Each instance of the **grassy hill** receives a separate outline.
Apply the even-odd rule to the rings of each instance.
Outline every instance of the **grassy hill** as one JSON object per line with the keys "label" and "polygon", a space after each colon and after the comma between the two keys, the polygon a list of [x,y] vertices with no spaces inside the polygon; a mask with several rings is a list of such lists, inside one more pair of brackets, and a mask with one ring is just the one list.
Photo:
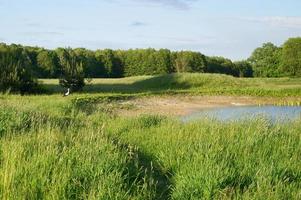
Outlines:
{"label": "grassy hill", "polygon": [[[83,93],[125,93],[129,94],[134,93],[162,94],[169,93],[185,93],[196,94],[217,95],[221,94],[228,95],[240,95],[263,96],[301,96],[301,78],[236,78],[228,75],[191,73],[183,73],[181,74],[173,74],[154,76],[143,76],[115,79],[92,79],[92,81],[87,83],[83,90]],[[58,85],[58,79],[41,79],[40,81],[48,91],[56,93],[65,91],[64,89]]]}

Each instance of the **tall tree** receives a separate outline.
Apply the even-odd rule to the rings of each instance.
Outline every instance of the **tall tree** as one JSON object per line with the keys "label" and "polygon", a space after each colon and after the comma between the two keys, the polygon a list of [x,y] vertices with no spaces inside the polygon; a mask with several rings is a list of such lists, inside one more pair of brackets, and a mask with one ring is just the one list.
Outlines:
{"label": "tall tree", "polygon": [[272,43],[266,43],[261,47],[255,49],[251,56],[248,60],[251,64],[253,68],[254,72],[254,76],[259,77],[276,77],[281,75],[279,71],[280,66],[280,62],[281,48],[278,47]]}
{"label": "tall tree", "polygon": [[235,67],[234,68],[234,76],[241,77],[252,77],[253,75],[253,71],[252,67],[250,63],[246,61],[236,61],[238,62],[234,62]]}
{"label": "tall tree", "polygon": [[235,64],[229,59],[228,59],[221,57],[207,57],[206,60],[207,60],[207,64],[205,68],[205,72],[208,73],[218,73],[227,74],[231,75],[238,76],[235,70]]}
{"label": "tall tree", "polygon": [[205,56],[200,53],[196,52],[188,51],[182,51],[180,52],[175,52],[173,56],[174,62],[174,67],[176,72],[204,72],[206,64],[206,61]]}
{"label": "tall tree", "polygon": [[13,92],[21,92],[21,94],[28,93],[36,92],[38,88],[37,87],[37,83],[33,76],[33,75],[28,56],[24,50],[24,49],[18,46],[13,45],[13,46],[0,49],[0,91],[4,91],[9,90]]}
{"label": "tall tree", "polygon": [[69,49],[57,49],[59,59],[60,63],[61,71],[60,85],[64,87],[69,88],[74,91],[76,91],[81,90],[84,86],[85,85],[84,78],[83,64],[79,60],[75,53],[72,49],[68,48]]}
{"label": "tall tree", "polygon": [[283,46],[281,64],[282,62],[282,69],[283,73],[289,76],[301,76],[301,37],[296,37],[298,38],[291,38],[286,41]]}
{"label": "tall tree", "polygon": [[106,50],[100,50],[96,51],[96,59],[102,63],[107,73],[107,76],[111,78],[115,78],[122,77],[123,75],[123,68],[121,64],[121,62],[118,57],[113,50],[109,49],[104,49]]}
{"label": "tall tree", "polygon": [[85,77],[93,78],[97,78],[106,77],[106,72],[104,68],[103,63],[99,60],[96,59],[95,52],[84,48],[76,48],[78,49],[74,49],[74,51],[79,60],[83,65],[83,66]]}
{"label": "tall tree", "polygon": [[43,50],[39,52],[37,56],[37,64],[40,70],[40,72],[39,77],[48,78],[54,78],[58,76],[59,70],[59,60],[57,55],[55,51],[45,50]]}

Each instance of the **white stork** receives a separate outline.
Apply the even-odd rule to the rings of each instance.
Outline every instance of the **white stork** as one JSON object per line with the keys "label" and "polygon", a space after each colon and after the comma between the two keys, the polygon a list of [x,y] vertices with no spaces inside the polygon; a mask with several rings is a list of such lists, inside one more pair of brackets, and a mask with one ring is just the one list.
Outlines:
{"label": "white stork", "polygon": [[65,92],[63,96],[66,97],[64,96],[69,96],[70,92],[70,88],[68,88],[66,94]]}

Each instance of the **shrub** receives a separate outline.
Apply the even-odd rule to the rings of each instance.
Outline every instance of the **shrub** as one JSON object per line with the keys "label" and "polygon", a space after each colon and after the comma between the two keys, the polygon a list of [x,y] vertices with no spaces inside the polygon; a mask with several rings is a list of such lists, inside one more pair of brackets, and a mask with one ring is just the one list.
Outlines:
{"label": "shrub", "polygon": [[[13,50],[7,48],[7,49],[0,51],[0,91],[4,91],[21,92],[21,94],[35,92],[38,88],[37,82],[32,75],[32,71],[30,67],[29,62],[26,57],[26,53],[21,49]],[[20,53],[16,53],[17,50]]]}

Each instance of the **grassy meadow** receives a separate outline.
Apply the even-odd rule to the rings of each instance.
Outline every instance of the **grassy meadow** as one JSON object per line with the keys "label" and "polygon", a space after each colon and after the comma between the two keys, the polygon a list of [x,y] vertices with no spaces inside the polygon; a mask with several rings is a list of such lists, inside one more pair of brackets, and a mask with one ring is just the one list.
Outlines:
{"label": "grassy meadow", "polygon": [[[301,78],[236,78],[232,76],[217,74],[181,73],[183,74],[174,74],[154,76],[142,76],[114,79],[93,79],[89,81],[86,81],[86,85],[83,90],[83,93],[103,93],[144,94],[148,94],[152,95],[157,94],[172,94],[179,93],[201,95],[236,95],[259,96],[273,96],[277,97],[294,96],[301,96]],[[65,90],[58,84],[58,79],[40,79],[40,81],[49,92],[50,93],[61,93]]]}
{"label": "grassy meadow", "polygon": [[143,115],[132,117],[118,116],[116,109],[131,109],[120,107],[119,102],[125,99],[148,95],[174,94],[193,95],[234,95],[271,96],[276,98],[301,96],[301,79],[282,78],[278,79],[241,79],[223,75],[175,74],[164,76],[149,76],[120,79],[95,79],[86,86],[82,92],[66,97],[61,96],[62,89],[57,85],[58,80],[41,80],[51,94],[24,96],[5,94],[0,95],[0,199],[7,199],[160,199],[295,199],[301,199],[301,118],[292,122],[274,124],[263,118],[223,123],[205,119],[183,124],[178,118],[155,115]]}

